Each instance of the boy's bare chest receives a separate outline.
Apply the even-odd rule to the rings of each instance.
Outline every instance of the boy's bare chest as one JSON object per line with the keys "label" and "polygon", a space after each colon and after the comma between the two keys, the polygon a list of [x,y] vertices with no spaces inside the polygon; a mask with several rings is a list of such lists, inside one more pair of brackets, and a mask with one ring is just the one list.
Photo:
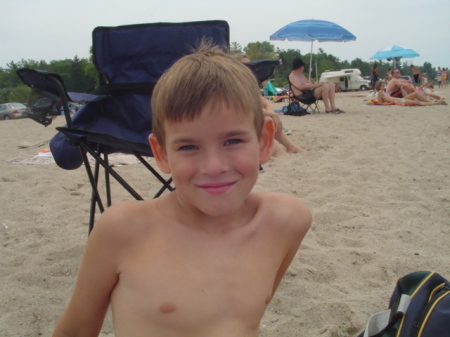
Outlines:
{"label": "boy's bare chest", "polygon": [[240,321],[257,326],[271,298],[275,278],[282,259],[268,247],[254,245],[250,242],[248,247],[228,246],[216,247],[194,246],[184,247],[174,246],[146,247],[134,258],[130,258],[126,266],[122,266],[121,277],[112,297],[112,304],[130,308],[146,318],[147,322],[165,323],[173,327],[178,325],[201,326]]}

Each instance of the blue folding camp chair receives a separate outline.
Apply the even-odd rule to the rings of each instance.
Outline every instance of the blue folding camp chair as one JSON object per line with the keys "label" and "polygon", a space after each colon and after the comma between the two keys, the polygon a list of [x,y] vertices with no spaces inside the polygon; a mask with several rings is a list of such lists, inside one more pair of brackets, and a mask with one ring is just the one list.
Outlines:
{"label": "blue folding camp chair", "polygon": [[[190,53],[205,38],[216,45],[223,46],[224,50],[229,50],[229,27],[226,21],[201,21],[203,22],[145,24],[111,27],[96,27],[93,32],[93,61],[100,75],[100,86],[92,96],[77,96],[66,91],[63,81],[59,75],[27,69],[18,70],[18,74],[24,83],[33,88],[33,93],[61,103],[68,124],[64,127],[57,128],[58,132],[50,142],[50,147],[56,163],[64,169],[77,169],[84,163],[92,188],[92,194],[89,224],[89,232],[93,227],[97,206],[101,213],[105,209],[103,200],[97,188],[101,169],[105,170],[106,203],[108,207],[112,204],[110,182],[110,174],[136,199],[142,200],[141,196],[109,165],[108,154],[119,152],[135,155],[139,160],[163,185],[154,196],[159,197],[165,190],[172,191],[171,178],[166,180],[143,158],[153,156],[148,140],[151,129],[152,115],[150,105],[151,94],[154,86],[164,71],[183,56]],[[33,113],[29,116],[46,126],[51,123],[51,110]],[[69,102],[79,100],[87,102],[70,118]],[[95,160],[95,167],[91,169],[86,153],[90,154]]]}

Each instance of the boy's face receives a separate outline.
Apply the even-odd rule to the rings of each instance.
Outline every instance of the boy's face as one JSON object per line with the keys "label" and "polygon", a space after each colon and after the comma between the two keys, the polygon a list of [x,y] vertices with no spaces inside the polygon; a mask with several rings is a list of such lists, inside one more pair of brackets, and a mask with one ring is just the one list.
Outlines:
{"label": "boy's face", "polygon": [[150,136],[150,142],[159,167],[166,173],[171,173],[180,203],[184,206],[193,207],[210,216],[221,216],[233,213],[240,207],[255,184],[258,176],[259,164],[267,161],[270,157],[273,144],[273,123],[269,117],[266,121],[259,141],[251,113],[238,111],[223,104],[216,104],[208,103],[202,110],[199,117],[191,121],[184,121],[177,123],[165,123],[166,144],[165,149],[157,142],[155,137]]}

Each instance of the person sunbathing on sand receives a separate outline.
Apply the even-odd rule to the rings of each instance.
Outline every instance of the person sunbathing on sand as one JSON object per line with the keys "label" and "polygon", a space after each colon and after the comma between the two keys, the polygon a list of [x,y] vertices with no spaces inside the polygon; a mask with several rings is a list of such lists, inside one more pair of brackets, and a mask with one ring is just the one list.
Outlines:
{"label": "person sunbathing on sand", "polygon": [[442,104],[444,100],[441,96],[438,101],[433,102],[428,99],[419,93],[418,92],[414,92],[402,98],[397,98],[389,96],[385,91],[385,85],[384,81],[378,81],[375,86],[378,93],[377,97],[378,99],[378,104],[383,105],[392,105],[392,104],[404,106],[412,106],[419,105],[421,106]]}

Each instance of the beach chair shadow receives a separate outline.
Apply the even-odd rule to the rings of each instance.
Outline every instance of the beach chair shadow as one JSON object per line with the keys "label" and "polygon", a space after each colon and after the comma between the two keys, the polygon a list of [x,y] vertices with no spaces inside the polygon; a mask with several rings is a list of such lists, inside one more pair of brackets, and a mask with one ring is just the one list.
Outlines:
{"label": "beach chair shadow", "polygon": [[[100,85],[93,95],[67,93],[62,78],[56,74],[29,69],[21,69],[16,72],[23,82],[32,88],[32,96],[41,97],[57,102],[61,107],[66,119],[67,126],[57,128],[58,132],[50,141],[50,148],[56,163],[62,168],[68,170],[76,169],[84,164],[92,190],[89,223],[89,233],[93,228],[96,210],[103,211],[112,204],[110,175],[137,200],[143,199],[139,193],[113,169],[109,162],[108,155],[115,153],[133,154],[162,185],[153,197],[159,197],[164,191],[173,191],[172,178],[164,179],[149,163],[145,158],[153,156],[148,139],[151,132],[152,114],[150,104],[151,96],[154,86],[162,74],[181,57],[190,53],[205,38],[227,51],[229,47],[229,27],[226,21],[203,21],[199,22],[142,24],[113,27],[96,27],[93,32],[93,61],[100,75]],[[51,109],[42,112],[30,111],[30,117],[46,126],[50,124],[53,118]],[[73,116],[69,104],[76,101],[86,102]],[[104,174],[105,192],[101,195],[98,188],[102,171]],[[87,152],[96,160],[92,169]]]}

